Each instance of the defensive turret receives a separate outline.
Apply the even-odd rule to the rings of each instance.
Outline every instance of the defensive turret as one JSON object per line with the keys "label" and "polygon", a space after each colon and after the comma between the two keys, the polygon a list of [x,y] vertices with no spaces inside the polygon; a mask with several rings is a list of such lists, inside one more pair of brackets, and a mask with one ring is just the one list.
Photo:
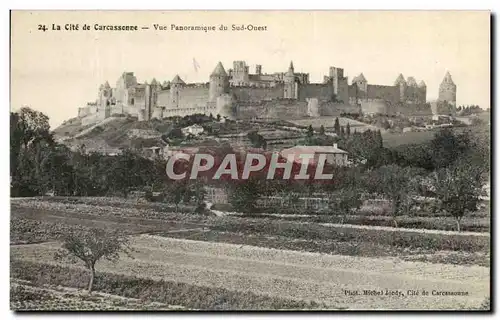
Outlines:
{"label": "defensive turret", "polygon": [[445,76],[442,81],[439,88],[439,101],[443,102],[445,101],[454,106],[456,105],[456,91],[457,87],[456,85],[453,81],[450,73],[446,72]]}
{"label": "defensive turret", "polygon": [[229,88],[229,79],[227,74],[221,62],[218,63],[214,70],[210,75],[209,92],[209,102],[216,102],[218,97],[228,92]]}
{"label": "defensive turret", "polygon": [[176,75],[173,79],[170,84],[170,103],[173,108],[178,108],[179,106],[179,100],[180,92],[181,88],[185,85],[185,82],[178,76],[180,75]]}

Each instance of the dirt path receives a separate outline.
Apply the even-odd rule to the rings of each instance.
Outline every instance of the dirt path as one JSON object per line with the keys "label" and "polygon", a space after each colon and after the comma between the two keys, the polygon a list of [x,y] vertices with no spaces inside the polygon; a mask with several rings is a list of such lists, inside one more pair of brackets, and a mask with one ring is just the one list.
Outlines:
{"label": "dirt path", "polygon": [[[257,247],[174,239],[148,235],[134,237],[133,246],[136,250],[133,258],[123,257],[117,265],[105,262],[99,264],[98,270],[159,279],[165,279],[231,289],[257,292],[277,296],[311,300],[326,303],[334,307],[346,307],[350,309],[410,309],[414,310],[471,308],[478,307],[489,294],[489,269],[482,267],[469,267],[450,265],[404,262],[397,259],[381,259],[341,256],[261,248]],[[55,243],[40,244],[11,247],[11,256],[15,258],[50,262],[54,251],[59,246]],[[453,292],[467,292],[465,296],[450,295],[446,296],[435,294],[442,291]],[[364,290],[382,291],[381,295],[364,294]],[[386,290],[394,292],[398,295],[386,295]],[[422,295],[423,290],[428,292],[427,296]]]}

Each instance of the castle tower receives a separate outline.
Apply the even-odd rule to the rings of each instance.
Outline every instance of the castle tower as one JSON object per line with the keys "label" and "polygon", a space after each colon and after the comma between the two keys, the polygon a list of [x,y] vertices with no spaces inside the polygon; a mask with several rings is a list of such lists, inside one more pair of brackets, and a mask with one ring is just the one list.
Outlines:
{"label": "castle tower", "polygon": [[262,73],[262,65],[256,65],[256,73],[257,75],[261,75]]}
{"label": "castle tower", "polygon": [[172,108],[179,108],[179,102],[180,92],[185,84],[185,82],[178,76],[180,75],[176,75],[170,84],[170,104]]}
{"label": "castle tower", "polygon": [[111,108],[110,103],[111,105],[112,90],[108,82],[106,80],[105,84],[101,85],[99,88],[98,100],[97,107],[97,117],[102,120],[109,117],[111,112]]}
{"label": "castle tower", "polygon": [[439,96],[438,100],[441,102],[445,101],[453,106],[456,106],[456,90],[457,88],[455,84],[452,79],[451,75],[448,71],[440,85],[439,90]]}
{"label": "castle tower", "polygon": [[414,77],[408,77],[407,80],[407,85],[411,87],[416,87],[418,86],[416,81]]}
{"label": "castle tower", "polygon": [[296,87],[294,70],[293,61],[291,61],[287,72],[285,73],[284,78],[284,98],[287,99],[295,99],[299,98],[297,96]]}
{"label": "castle tower", "polygon": [[411,102],[412,103],[417,103],[419,100],[419,94],[418,85],[415,78],[410,76],[407,79],[406,100]]}
{"label": "castle tower", "polygon": [[245,85],[249,83],[249,68],[246,64],[245,61],[233,61],[233,69],[231,75],[232,77],[232,81],[234,85],[239,86]]}
{"label": "castle tower", "polygon": [[336,97],[337,101],[341,101],[345,103],[349,103],[348,90],[348,84],[347,77],[344,77],[344,71],[342,68],[330,67],[329,74],[330,79],[332,80],[333,90]]}
{"label": "castle tower", "polygon": [[98,100],[98,105],[103,107],[109,105],[112,95],[112,90],[108,82],[106,80],[105,84],[104,84],[99,87]]}
{"label": "castle tower", "polygon": [[161,85],[154,77],[151,82],[151,89],[150,87],[151,95],[151,107],[152,109],[157,106],[158,96],[159,91],[161,91]]}
{"label": "castle tower", "polygon": [[401,102],[405,102],[406,101],[406,97],[407,83],[405,80],[403,75],[401,74],[399,74],[399,75],[395,81],[394,87],[395,86],[399,88],[399,99]]}
{"label": "castle tower", "polygon": [[152,114],[154,106],[153,102],[154,88],[156,84],[149,84],[145,81],[145,89],[144,87],[145,92],[144,99],[145,103],[144,110],[138,110],[139,115],[142,111],[143,113],[143,120],[149,121],[152,117]]}
{"label": "castle tower", "polygon": [[366,93],[367,91],[367,81],[363,74],[364,73],[361,73],[353,79],[353,83],[356,84],[359,90]]}
{"label": "castle tower", "polygon": [[221,62],[219,62],[214,70],[210,76],[209,91],[209,102],[216,102],[218,97],[224,94],[229,92],[229,79],[227,74]]}
{"label": "castle tower", "polygon": [[367,97],[367,81],[362,72],[359,75],[353,78],[352,84],[355,85],[356,91],[356,101],[363,100]]}
{"label": "castle tower", "polygon": [[426,103],[426,85],[424,81],[420,81],[418,85],[420,96],[420,103]]}

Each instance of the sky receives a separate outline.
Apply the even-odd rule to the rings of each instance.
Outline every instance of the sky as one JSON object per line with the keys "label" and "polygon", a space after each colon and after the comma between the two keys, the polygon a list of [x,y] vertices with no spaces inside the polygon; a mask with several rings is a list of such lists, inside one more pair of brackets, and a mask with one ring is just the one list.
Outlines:
{"label": "sky", "polygon": [[[255,73],[255,64],[261,64],[263,73],[285,72],[292,60],[296,71],[309,73],[311,82],[321,82],[331,66],[343,68],[351,83],[352,78],[362,72],[370,84],[392,85],[400,72],[406,77],[413,76],[419,82],[423,79],[427,85],[427,100],[437,99],[439,85],[446,72],[450,72],[457,87],[457,104],[477,104],[484,108],[490,108],[490,12],[484,11],[166,11],[13,11],[11,18],[11,111],[16,110],[25,105],[49,115],[51,127],[55,128],[65,120],[77,116],[78,108],[96,99],[99,85],[107,81],[114,87],[117,79],[125,71],[134,72],[140,83],[155,78],[161,82],[170,80],[178,73],[185,82],[208,82],[209,75],[220,60],[227,71],[235,60],[244,60]],[[171,24],[181,25],[228,26],[228,31],[155,31],[153,24],[164,25],[170,29]],[[95,25],[137,25],[140,31],[93,31]],[[231,31],[233,25],[266,26],[266,31]],[[64,31],[65,24],[79,24],[79,30]],[[90,31],[81,30],[84,23],[92,26]],[[51,30],[53,24],[61,26],[61,31]],[[39,30],[38,25],[47,25],[48,31]]]}

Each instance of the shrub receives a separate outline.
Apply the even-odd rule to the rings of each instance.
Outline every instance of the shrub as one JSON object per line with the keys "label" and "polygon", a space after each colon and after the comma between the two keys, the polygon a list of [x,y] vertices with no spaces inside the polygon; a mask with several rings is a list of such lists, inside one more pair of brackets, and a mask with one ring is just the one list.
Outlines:
{"label": "shrub", "polygon": [[246,234],[287,237],[311,240],[333,240],[347,242],[369,242],[377,244],[408,248],[418,248],[434,250],[469,251],[467,252],[485,251],[489,250],[490,242],[490,237],[486,235],[454,234],[446,234],[431,232],[422,232],[407,230],[396,229],[392,230],[384,230],[369,228],[356,228],[348,226],[330,226],[306,223],[286,222],[269,219],[258,219],[229,217],[221,220],[221,222],[211,226],[211,230],[235,232],[239,232]]}
{"label": "shrub", "polygon": [[[238,292],[220,288],[206,287],[171,281],[157,281],[150,279],[139,278],[109,273],[97,273],[94,286],[95,290],[112,294],[149,301],[155,301],[173,305],[181,305],[191,309],[206,310],[260,310],[283,309],[299,309],[314,308],[320,306],[314,302],[298,301],[264,295],[260,295],[250,292]],[[85,288],[87,284],[88,273],[85,269],[64,266],[52,265],[35,262],[11,260],[11,277],[30,281],[39,286],[46,284],[58,285],[79,288]]]}

